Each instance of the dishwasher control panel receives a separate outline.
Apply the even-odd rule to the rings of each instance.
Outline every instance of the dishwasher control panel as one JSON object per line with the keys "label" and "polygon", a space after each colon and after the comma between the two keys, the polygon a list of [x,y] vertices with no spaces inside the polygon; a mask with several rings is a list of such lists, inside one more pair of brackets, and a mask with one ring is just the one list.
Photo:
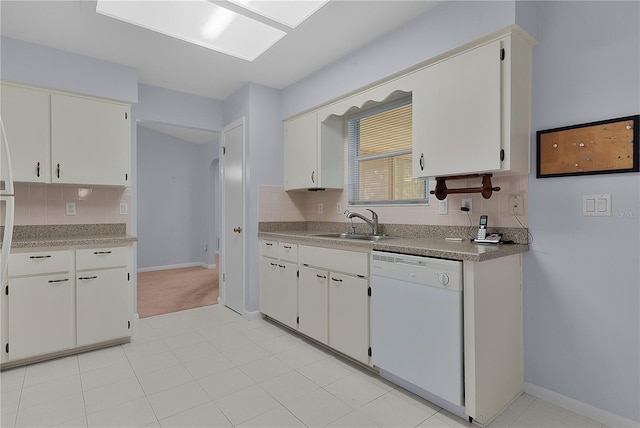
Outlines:
{"label": "dishwasher control panel", "polygon": [[371,275],[375,275],[383,277],[398,279],[419,284],[449,289],[453,291],[462,291],[462,262],[460,261],[439,259],[419,256],[373,251],[371,258]]}

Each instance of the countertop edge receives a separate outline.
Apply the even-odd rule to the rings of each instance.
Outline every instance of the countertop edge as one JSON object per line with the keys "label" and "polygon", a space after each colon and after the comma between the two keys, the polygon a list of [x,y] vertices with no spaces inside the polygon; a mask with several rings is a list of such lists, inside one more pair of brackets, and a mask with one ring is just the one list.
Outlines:
{"label": "countertop edge", "polygon": [[137,237],[128,235],[124,236],[99,235],[97,236],[63,237],[47,238],[38,238],[19,240],[13,240],[11,247],[12,249],[33,248],[69,247],[99,245],[114,245],[131,244],[138,241]]}
{"label": "countertop edge", "polygon": [[449,241],[442,239],[425,239],[400,237],[378,242],[360,241],[321,237],[315,236],[306,232],[259,232],[258,237],[262,239],[286,240],[293,243],[320,245],[331,248],[342,249],[363,250],[368,251],[375,250],[456,260],[481,262],[494,259],[527,252],[529,248],[529,244],[475,244],[468,241]]}

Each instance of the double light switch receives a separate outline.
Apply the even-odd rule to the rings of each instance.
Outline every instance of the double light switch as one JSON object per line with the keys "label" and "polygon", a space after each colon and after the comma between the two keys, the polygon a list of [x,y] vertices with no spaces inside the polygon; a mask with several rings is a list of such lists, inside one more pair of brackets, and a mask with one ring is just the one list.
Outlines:
{"label": "double light switch", "polygon": [[583,216],[611,216],[611,194],[601,194],[597,195],[583,195]]}

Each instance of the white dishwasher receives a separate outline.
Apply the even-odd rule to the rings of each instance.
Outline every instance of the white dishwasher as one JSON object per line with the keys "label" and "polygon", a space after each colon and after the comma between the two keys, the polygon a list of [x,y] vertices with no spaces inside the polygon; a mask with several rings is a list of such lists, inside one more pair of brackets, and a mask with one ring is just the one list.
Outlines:
{"label": "white dishwasher", "polygon": [[428,400],[459,414],[464,412],[462,272],[462,262],[377,251],[373,251],[371,258],[371,333],[372,363],[380,369],[380,375]]}

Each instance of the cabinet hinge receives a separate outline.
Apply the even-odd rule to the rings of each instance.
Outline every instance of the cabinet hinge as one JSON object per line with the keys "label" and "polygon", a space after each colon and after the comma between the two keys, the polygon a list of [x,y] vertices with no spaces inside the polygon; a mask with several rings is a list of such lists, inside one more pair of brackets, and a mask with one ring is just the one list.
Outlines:
{"label": "cabinet hinge", "polygon": [[130,273],[127,273],[127,280],[130,281]]}
{"label": "cabinet hinge", "polygon": [[296,322],[298,325],[299,323],[299,317],[298,315]]}
{"label": "cabinet hinge", "polygon": [[125,173],[125,181],[128,181],[128,173]]}
{"label": "cabinet hinge", "polygon": [[130,329],[131,328],[131,324],[129,320],[128,323],[127,321],[128,327],[126,328]]}
{"label": "cabinet hinge", "polygon": [[503,48],[501,48],[500,53],[500,59],[503,60],[505,59],[505,49]]}
{"label": "cabinet hinge", "polygon": [[225,273],[223,273],[222,276],[223,283],[224,282],[226,278]]}
{"label": "cabinet hinge", "polygon": [[7,343],[5,347],[6,353],[9,353],[9,344]]}
{"label": "cabinet hinge", "polygon": [[225,155],[226,155],[226,147],[222,147],[222,154]]}
{"label": "cabinet hinge", "polygon": [[371,358],[372,354],[372,349],[370,346],[368,349],[368,356],[370,356]]}
{"label": "cabinet hinge", "polygon": [[129,119],[128,118],[128,112],[125,112],[124,115],[125,120]]}
{"label": "cabinet hinge", "polygon": [[501,149],[500,152],[500,160],[501,162],[504,161],[505,158],[505,154],[504,149]]}
{"label": "cabinet hinge", "polygon": [[299,269],[297,272],[297,276],[299,279]]}
{"label": "cabinet hinge", "polygon": [[372,295],[371,288],[372,287],[368,287],[368,291],[367,292],[368,296],[371,296]]}
{"label": "cabinet hinge", "polygon": [[5,288],[5,293],[8,297],[9,293],[9,289],[8,284]]}

